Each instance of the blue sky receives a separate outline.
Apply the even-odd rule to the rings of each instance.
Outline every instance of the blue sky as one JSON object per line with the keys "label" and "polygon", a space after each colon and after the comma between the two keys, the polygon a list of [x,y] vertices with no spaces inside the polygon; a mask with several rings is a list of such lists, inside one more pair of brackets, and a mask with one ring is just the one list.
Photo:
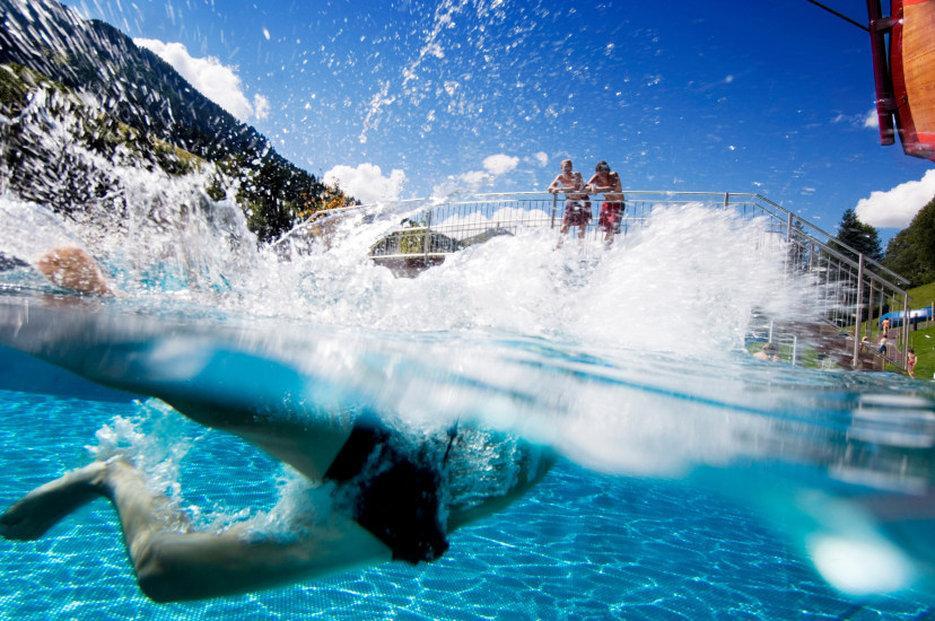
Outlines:
{"label": "blue sky", "polygon": [[[242,2],[238,0],[81,0],[69,2],[87,15],[107,20],[134,37],[182,45],[192,67],[207,59],[240,79],[235,88],[221,88],[227,94],[240,89],[240,116],[271,138],[282,154],[319,176],[342,169],[349,185],[408,196],[423,196],[442,185],[474,184],[490,191],[544,188],[556,173],[560,159],[569,155],[586,175],[601,158],[621,173],[624,188],[760,192],[828,228],[835,228],[843,211],[871,195],[923,178],[933,163],[905,156],[899,146],[880,147],[876,130],[863,123],[875,101],[868,35],[802,0],[656,1],[447,0]],[[935,172],[897,192],[879,196],[865,208],[882,222],[896,203],[909,215],[935,193]],[[862,22],[866,20],[864,1],[828,0],[830,5]]]}

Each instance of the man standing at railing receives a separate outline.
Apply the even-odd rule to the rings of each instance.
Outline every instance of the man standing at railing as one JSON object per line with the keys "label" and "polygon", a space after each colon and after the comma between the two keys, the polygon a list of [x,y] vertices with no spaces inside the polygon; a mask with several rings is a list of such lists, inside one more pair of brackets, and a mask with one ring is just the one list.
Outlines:
{"label": "man standing at railing", "polygon": [[604,194],[604,201],[601,205],[599,220],[599,228],[604,231],[604,240],[605,246],[610,246],[621,222],[625,207],[619,175],[612,171],[606,161],[599,161],[595,168],[595,173],[588,182],[586,188],[589,193],[599,193]]}
{"label": "man standing at railing", "polygon": [[553,180],[548,189],[548,193],[565,193],[565,209],[562,224],[560,231],[561,235],[557,247],[561,247],[564,237],[572,226],[579,226],[579,239],[584,239],[587,227],[591,219],[591,206],[588,195],[584,192],[585,186],[581,173],[573,170],[573,165],[571,159],[566,159],[561,162],[561,173]]}

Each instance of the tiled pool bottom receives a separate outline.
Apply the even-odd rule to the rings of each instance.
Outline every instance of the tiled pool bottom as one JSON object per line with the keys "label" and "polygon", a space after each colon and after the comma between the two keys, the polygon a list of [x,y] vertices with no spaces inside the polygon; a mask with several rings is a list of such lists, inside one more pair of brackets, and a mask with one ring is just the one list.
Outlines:
{"label": "tiled pool bottom", "polygon": [[[836,594],[774,534],[742,509],[679,482],[660,482],[599,475],[568,464],[560,464],[532,494],[509,510],[452,536],[450,552],[436,563],[415,568],[400,564],[340,574],[329,579],[229,599],[170,605],[153,604],[138,592],[127,561],[115,515],[106,502],[98,501],[70,517],[37,543],[0,542],[0,619],[307,619],[311,618],[476,619],[591,618],[652,619],[923,619],[933,615],[921,597],[879,598],[861,603]],[[0,391],[0,503],[5,506],[35,486],[87,461],[85,446],[94,442],[94,432],[117,415],[134,416],[141,412],[138,404],[76,400],[33,393]],[[277,465],[244,444],[215,433],[203,434],[185,459],[181,480],[187,501],[225,511],[247,506],[266,508],[274,501]]]}

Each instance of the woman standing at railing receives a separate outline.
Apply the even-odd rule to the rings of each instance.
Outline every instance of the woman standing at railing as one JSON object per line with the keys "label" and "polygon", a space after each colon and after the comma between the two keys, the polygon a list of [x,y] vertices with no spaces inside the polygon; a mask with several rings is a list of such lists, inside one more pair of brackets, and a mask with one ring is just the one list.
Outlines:
{"label": "woman standing at railing", "polygon": [[591,219],[591,207],[588,194],[584,192],[585,186],[581,173],[573,170],[573,165],[571,159],[564,159],[561,164],[561,173],[553,180],[548,189],[548,193],[564,193],[566,198],[565,209],[562,224],[560,231],[561,235],[557,247],[561,246],[568,231],[573,226],[579,226],[579,239],[584,239],[587,227]]}
{"label": "woman standing at railing", "polygon": [[606,161],[599,161],[595,168],[595,173],[588,182],[586,188],[589,193],[603,193],[605,200],[601,205],[599,220],[599,228],[604,231],[604,242],[606,246],[611,245],[620,223],[625,209],[621,183],[618,173],[612,171]]}

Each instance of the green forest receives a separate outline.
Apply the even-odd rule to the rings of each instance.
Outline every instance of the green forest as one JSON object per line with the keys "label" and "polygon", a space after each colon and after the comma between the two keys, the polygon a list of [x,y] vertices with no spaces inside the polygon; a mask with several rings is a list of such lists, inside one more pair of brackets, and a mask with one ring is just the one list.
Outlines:
{"label": "green forest", "polygon": [[[894,236],[883,250],[878,231],[874,227],[859,221],[853,209],[845,210],[838,228],[837,237],[840,241],[863,254],[867,257],[880,262],[889,269],[908,279],[910,287],[919,287],[935,281],[935,196],[916,215],[908,226]],[[839,246],[838,249],[856,259],[851,251]]]}

